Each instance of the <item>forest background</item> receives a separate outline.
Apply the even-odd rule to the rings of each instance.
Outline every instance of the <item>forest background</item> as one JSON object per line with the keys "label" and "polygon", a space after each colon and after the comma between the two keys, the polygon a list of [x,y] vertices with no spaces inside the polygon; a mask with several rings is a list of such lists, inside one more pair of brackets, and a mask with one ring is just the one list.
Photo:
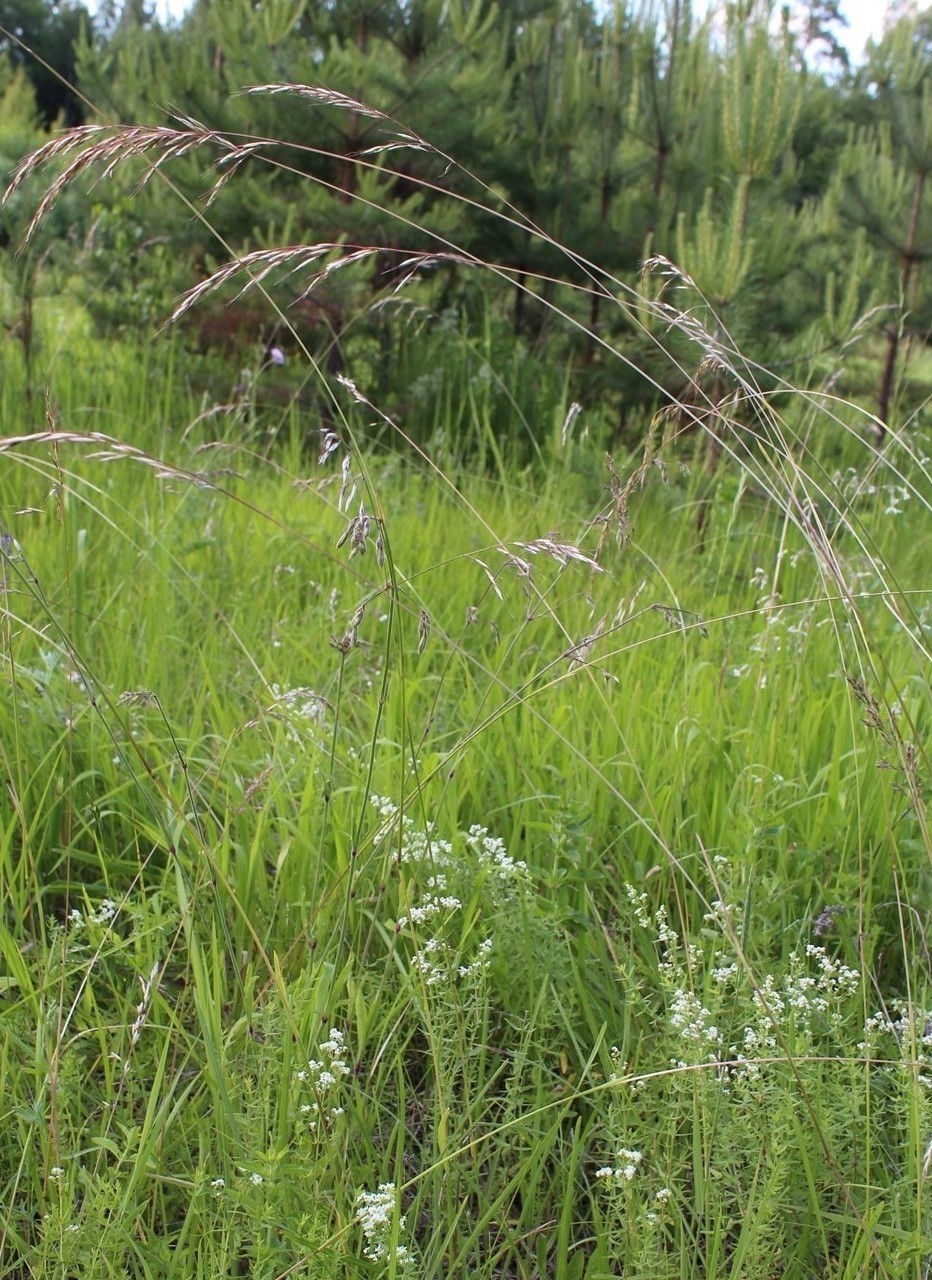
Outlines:
{"label": "forest background", "polygon": [[[36,295],[63,290],[83,301],[101,334],[163,324],[175,298],[227,257],[286,244],[326,244],[343,269],[324,274],[297,305],[295,279],[265,281],[323,370],[362,369],[386,412],[414,411],[413,433],[422,439],[451,408],[442,382],[451,346],[478,342],[474,371],[510,377],[510,396],[499,395],[502,436],[540,434],[556,378],[591,415],[591,431],[607,440],[636,440],[665,394],[690,403],[727,393],[719,374],[701,370],[705,353],[680,338],[678,367],[612,301],[627,287],[650,302],[662,292],[661,259],[675,262],[744,355],[796,386],[817,384],[831,370],[840,393],[858,393],[878,414],[877,431],[913,405],[906,357],[922,350],[932,317],[925,264],[930,244],[930,22],[905,13],[852,69],[836,3],[814,0],[789,19],[771,4],[733,4],[699,22],[685,3],[601,6],[566,2],[316,4],[298,0],[199,2],[175,25],[159,26],[141,0],[105,4],[93,20],[80,5],[3,0],[0,155],[8,171],[57,125],[93,120],[163,125],[167,111],[262,145],[218,191],[201,152],[169,167],[175,191],[154,183],[136,197],[129,173],[75,192],[23,258],[12,256],[33,207],[26,189],[3,212],[5,325],[32,361]],[[241,356],[251,341],[288,342],[285,327],[256,304],[223,309],[216,300],[188,334],[189,349]],[[241,93],[246,86],[273,83],[324,84],[376,109],[431,145],[385,151],[393,130],[387,120],[359,111],[320,110],[292,97]],[[573,252],[578,276],[567,295],[564,245]],[[381,251],[353,265],[345,261],[362,245]],[[414,270],[411,255],[437,253],[426,269]],[[210,191],[210,226],[196,213]],[[275,396],[296,390],[281,373]],[[195,376],[219,394],[203,364]]]}

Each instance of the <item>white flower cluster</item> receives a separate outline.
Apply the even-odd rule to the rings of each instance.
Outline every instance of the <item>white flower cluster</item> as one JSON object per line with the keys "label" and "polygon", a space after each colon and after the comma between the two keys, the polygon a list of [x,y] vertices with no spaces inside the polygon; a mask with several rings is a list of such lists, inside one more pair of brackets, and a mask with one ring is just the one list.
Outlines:
{"label": "white flower cluster", "polygon": [[454,851],[451,842],[435,836],[435,825],[430,821],[421,829],[406,812],[402,812],[397,804],[389,798],[372,795],[371,800],[387,827],[396,827],[398,831],[398,858],[402,863],[427,865],[435,869],[429,885],[440,890],[445,887],[444,868],[453,861]]}
{"label": "white flower cluster", "polygon": [[457,970],[458,977],[462,980],[474,975],[483,973],[487,970],[493,944],[491,938],[486,938],[479,945],[475,958],[471,964],[461,964]]}
{"label": "white flower cluster", "polygon": [[737,979],[739,970],[737,962],[729,960],[722,952],[716,958],[719,963],[711,972],[712,981],[718,986],[727,987],[733,986]]}
{"label": "white flower cluster", "polygon": [[625,887],[626,895],[633,912],[636,921],[642,928],[650,930],[653,922],[648,907],[648,898],[646,892],[638,892],[634,885],[628,883]]}
{"label": "white flower cluster", "polygon": [[527,876],[527,866],[524,861],[515,859],[510,856],[502,839],[490,835],[486,827],[476,824],[471,826],[465,837],[467,846],[474,852],[481,867],[502,881],[519,880]]}
{"label": "white flower cluster", "polygon": [[[454,950],[447,942],[436,936],[427,939],[417,947],[411,961],[411,971],[419,974],[427,986],[435,986],[452,982],[454,978],[462,980],[487,971],[493,940],[488,938],[481,943],[472,962],[467,964],[457,964]],[[396,924],[396,931],[400,932],[407,927],[418,926],[443,913],[449,913],[463,908],[460,899],[449,896],[430,897],[421,905],[412,907],[407,914],[400,917]]]}
{"label": "white flower cluster", "polygon": [[456,964],[453,949],[441,939],[433,937],[426,940],[415,952],[411,961],[412,972],[418,973],[428,987],[451,983],[456,979],[463,980],[483,974],[488,970],[492,947],[492,938],[486,938],[480,943],[473,960],[467,964]]}
{"label": "white flower cluster", "polygon": [[922,1064],[932,1067],[932,1010],[927,1010],[902,1001],[892,1003],[890,1010],[877,1012],[866,1021],[864,1029],[864,1039],[859,1046],[860,1051],[866,1055],[873,1055],[878,1036],[892,1036],[897,1043],[904,1058],[909,1061],[917,1060]]}
{"label": "white flower cluster", "polygon": [[[372,795],[371,801],[388,827],[396,826],[398,833],[398,856],[400,861],[407,864],[424,864],[434,869],[429,886],[441,891],[445,886],[447,873],[454,864],[459,865],[452,842],[437,836],[435,824],[428,821],[422,828],[390,798]],[[510,881],[522,883],[526,880],[528,869],[526,863],[510,856],[503,840],[490,834],[488,828],[475,823],[462,835],[467,848],[473,855],[472,863],[482,871],[491,874],[502,883]]]}
{"label": "white flower cluster", "polygon": [[[262,1174],[257,1171],[251,1171],[241,1166],[237,1170],[243,1177],[248,1179],[249,1184],[255,1187],[263,1185],[265,1180]],[[226,1188],[226,1180],[219,1176],[212,1179],[209,1183],[209,1188],[213,1193],[216,1198],[222,1196]]]}
{"label": "white flower cluster", "polygon": [[[856,992],[860,983],[860,973],[832,957],[820,946],[808,944],[804,957],[795,952],[790,956],[788,973],[779,981],[768,973],[750,995],[756,1016],[754,1024],[746,1027],[741,1045],[731,1045],[729,1053],[739,1064],[735,1074],[740,1077],[756,1079],[760,1074],[760,1059],[782,1051],[781,1033],[792,1036],[793,1045],[798,1049],[801,1042],[811,1040],[817,1020],[827,1020],[836,1026],[841,1021],[841,1005]],[[815,977],[806,971],[806,960],[815,962],[820,971]]]}
{"label": "white flower cluster", "polygon": [[300,686],[290,689],[283,689],[276,683],[272,683],[269,687],[274,699],[271,710],[290,721],[286,736],[289,741],[298,744],[302,741],[299,722],[309,725],[319,725],[323,720],[328,707],[327,699],[307,686]]}
{"label": "white flower cluster", "polygon": [[740,920],[741,914],[741,909],[737,903],[727,903],[719,899],[715,899],[710,904],[710,910],[703,915],[704,923],[720,928],[724,931],[731,927],[736,926]]}
{"label": "white flower cluster", "polygon": [[666,906],[660,905],[652,916],[649,910],[647,894],[636,890],[631,884],[626,884],[626,894],[636,922],[643,928],[655,933],[656,939],[663,951],[663,958],[659,966],[660,975],[668,982],[675,982],[681,975],[684,968],[695,969],[701,962],[701,951],[695,944],[689,944],[682,950],[679,936],[669,923]]}
{"label": "white flower cluster", "polygon": [[806,955],[817,963],[821,972],[816,981],[816,987],[824,999],[825,1012],[830,1003],[844,1000],[856,993],[860,984],[860,975],[859,971],[846,965],[829,955],[823,947],[809,943],[806,948]]}
{"label": "white flower cluster", "polygon": [[[692,943],[684,946],[668,922],[665,908],[661,906],[651,915],[646,894],[627,885],[627,897],[637,923],[654,934],[664,953],[658,969],[669,992],[668,1009],[669,1025],[683,1047],[681,1055],[671,1061],[674,1066],[696,1065],[702,1062],[719,1062],[726,1056],[738,1064],[727,1071],[729,1078],[757,1079],[760,1074],[761,1060],[784,1054],[788,1042],[797,1050],[812,1039],[820,1023],[838,1027],[847,1001],[859,990],[861,974],[813,943],[790,955],[787,973],[780,977],[768,974],[752,985],[745,996],[754,1012],[736,1043],[728,1044],[713,1012],[696,993],[697,975],[701,974],[706,962],[702,950]],[[728,953],[719,950],[708,973],[714,989],[729,994],[729,1007],[733,1007],[743,980],[743,969]],[[715,900],[703,920],[729,936],[736,923],[736,910],[726,902]],[[930,1050],[932,1046],[932,1025],[930,1021]]]}
{"label": "white flower cluster", "polygon": [[96,910],[90,910],[86,914],[77,908],[71,909],[68,914],[68,924],[72,932],[78,932],[87,925],[106,926],[113,920],[117,912],[117,905],[112,899],[103,898]]}
{"label": "white flower cluster", "polygon": [[719,1058],[724,1036],[715,1023],[713,1015],[701,1002],[693,992],[678,989],[673,992],[669,1016],[670,1026],[686,1047],[686,1058],[675,1059],[672,1065],[682,1067],[702,1061],[714,1062]]}
{"label": "white flower cluster", "polygon": [[362,1191],[357,1195],[355,1203],[355,1217],[361,1228],[366,1241],[364,1256],[375,1262],[394,1260],[404,1271],[413,1259],[409,1247],[399,1243],[393,1244],[393,1234],[400,1235],[405,1227],[405,1217],[402,1213],[397,1215],[397,1232],[393,1233],[396,1199],[396,1189],[393,1183],[387,1182],[380,1185],[376,1191]]}
{"label": "white flower cluster", "polygon": [[615,1152],[616,1166],[605,1166],[597,1170],[595,1175],[597,1179],[611,1179],[626,1182],[632,1182],[643,1159],[642,1151],[622,1147]]}
{"label": "white flower cluster", "polygon": [[350,1067],[346,1059],[347,1050],[343,1033],[332,1027],[327,1038],[317,1046],[322,1058],[309,1060],[306,1067],[298,1071],[295,1078],[301,1084],[309,1084],[316,1096],[315,1102],[301,1104],[301,1114],[310,1118],[308,1122],[310,1130],[316,1130],[321,1116],[328,1121],[334,1120],[343,1114],[344,1108],[338,1104],[339,1088],[342,1080],[350,1074]]}
{"label": "white flower cluster", "polygon": [[422,904],[412,907],[409,912],[401,916],[396,923],[396,930],[401,930],[409,925],[419,925],[424,923],[429,919],[445,911],[461,910],[462,904],[461,899],[448,895],[428,897]]}
{"label": "white flower cluster", "polygon": [[[526,862],[510,857],[503,840],[490,834],[489,829],[477,823],[462,834],[467,856],[457,856],[452,842],[438,836],[431,821],[420,826],[390,798],[374,795],[370,800],[383,820],[383,830],[390,833],[400,863],[425,867],[428,873],[425,878],[426,896],[402,914],[396,922],[396,932],[418,929],[432,920],[444,921],[451,913],[462,909],[464,899],[447,891],[450,881],[472,893],[472,878],[491,881],[490,887],[500,895],[508,888],[522,893],[528,888],[529,878]],[[410,967],[428,987],[459,982],[488,972],[493,939],[487,937],[479,945],[472,959],[463,961],[455,946],[436,935],[418,942]]]}

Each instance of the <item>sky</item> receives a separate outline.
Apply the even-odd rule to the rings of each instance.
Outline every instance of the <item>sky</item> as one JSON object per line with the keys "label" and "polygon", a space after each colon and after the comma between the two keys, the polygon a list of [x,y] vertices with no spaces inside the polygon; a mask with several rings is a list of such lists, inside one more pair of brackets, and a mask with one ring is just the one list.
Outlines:
{"label": "sky", "polygon": [[176,18],[182,16],[185,11],[189,6],[189,0],[154,0],[154,4],[156,13],[156,17],[163,21],[174,17]]}
{"label": "sky", "polygon": [[[884,13],[886,8],[885,0],[841,0],[840,9],[848,19],[849,27],[841,33],[842,42],[848,47],[854,61],[858,61],[868,39],[882,34]],[[151,0],[155,5],[157,16],[162,20],[180,17],[189,6],[190,0]],[[701,7],[701,0],[698,1],[696,11]]]}
{"label": "sky", "polygon": [[877,38],[882,34],[884,13],[886,6],[879,0],[843,0],[840,8],[848,20],[849,26],[843,36],[844,42],[855,59],[859,58],[869,38]]}
{"label": "sky", "polygon": [[872,38],[877,38],[882,34],[886,4],[881,0],[842,0],[839,8],[848,21],[849,26],[839,32],[840,41],[848,48],[854,62],[859,61],[868,40]]}

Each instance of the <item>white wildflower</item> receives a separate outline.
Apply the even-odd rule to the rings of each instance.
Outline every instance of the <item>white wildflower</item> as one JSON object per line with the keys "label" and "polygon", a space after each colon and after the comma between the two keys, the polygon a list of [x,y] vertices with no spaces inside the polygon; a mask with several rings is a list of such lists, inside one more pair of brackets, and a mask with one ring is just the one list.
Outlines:
{"label": "white wildflower", "polygon": [[391,1261],[393,1253],[396,1261],[403,1265],[411,1260],[410,1250],[405,1246],[393,1241],[393,1235],[400,1235],[405,1227],[405,1215],[397,1213],[397,1230],[393,1232],[396,1219],[396,1189],[392,1182],[380,1184],[376,1191],[362,1191],[357,1195],[355,1203],[355,1217],[361,1228],[366,1241],[363,1255],[373,1261]]}
{"label": "white wildflower", "polygon": [[407,914],[400,916],[395,927],[400,930],[411,924],[415,925],[422,924],[432,917],[444,911],[460,910],[462,906],[461,900],[453,896],[429,897],[423,904],[412,907]]}
{"label": "white wildflower", "polygon": [[722,1034],[712,1020],[712,1014],[693,993],[678,988],[673,994],[670,1012],[670,1023],[672,1028],[693,1052],[692,1056],[707,1056],[708,1060],[714,1060],[722,1043]]}
{"label": "white wildflower", "polygon": [[[344,1034],[338,1028],[331,1028],[327,1037],[317,1046],[322,1058],[308,1060],[306,1067],[296,1070],[294,1078],[299,1085],[310,1085],[317,1097],[313,1103],[304,1102],[298,1106],[298,1114],[305,1117],[312,1116],[319,1118],[323,1113],[325,1118],[332,1120],[344,1114],[344,1108],[339,1104],[341,1083],[352,1071],[347,1059],[347,1048]],[[312,1131],[317,1129],[318,1118],[307,1122]]]}
{"label": "white wildflower", "polygon": [[480,867],[496,875],[502,880],[523,878],[527,873],[527,864],[523,861],[514,859],[508,854],[503,839],[490,835],[486,827],[476,824],[469,828],[466,838],[467,846],[477,855]]}
{"label": "white wildflower", "polygon": [[643,1152],[634,1149],[620,1148],[616,1153],[616,1166],[605,1166],[596,1171],[596,1179],[611,1179],[626,1182],[632,1182],[643,1159]]}

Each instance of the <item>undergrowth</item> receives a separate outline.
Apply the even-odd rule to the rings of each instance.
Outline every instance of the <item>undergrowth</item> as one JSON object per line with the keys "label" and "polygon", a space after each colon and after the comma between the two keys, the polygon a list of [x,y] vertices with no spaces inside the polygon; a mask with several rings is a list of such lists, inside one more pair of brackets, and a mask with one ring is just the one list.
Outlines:
{"label": "undergrowth", "polygon": [[[925,1276],[932,1249],[925,1192],[932,1153],[932,994],[929,990],[928,668],[932,615],[924,537],[931,497],[924,436],[913,426],[877,452],[855,409],[814,390],[786,389],[779,413],[757,387],[755,371],[701,309],[621,298],[645,327],[672,323],[728,381],[729,396],[657,417],[642,453],[603,460],[577,411],[555,399],[550,436],[522,466],[497,440],[493,400],[460,387],[483,469],[468,467],[444,434],[425,444],[345,376],[321,430],[286,408],[271,430],[251,401],[264,365],[224,414],[191,400],[171,356],[120,348],[50,365],[44,417],[4,353],[3,646],[0,977],[0,1274],[8,1276],[610,1277]],[[217,141],[188,122],[177,135],[116,131],[105,155],[90,134],[45,148],[45,159],[77,165]],[[331,245],[291,250],[273,266],[342,269]],[[615,286],[568,253],[586,288]],[[656,263],[681,290],[693,287],[670,263]],[[261,278],[268,260],[235,264]]]}

